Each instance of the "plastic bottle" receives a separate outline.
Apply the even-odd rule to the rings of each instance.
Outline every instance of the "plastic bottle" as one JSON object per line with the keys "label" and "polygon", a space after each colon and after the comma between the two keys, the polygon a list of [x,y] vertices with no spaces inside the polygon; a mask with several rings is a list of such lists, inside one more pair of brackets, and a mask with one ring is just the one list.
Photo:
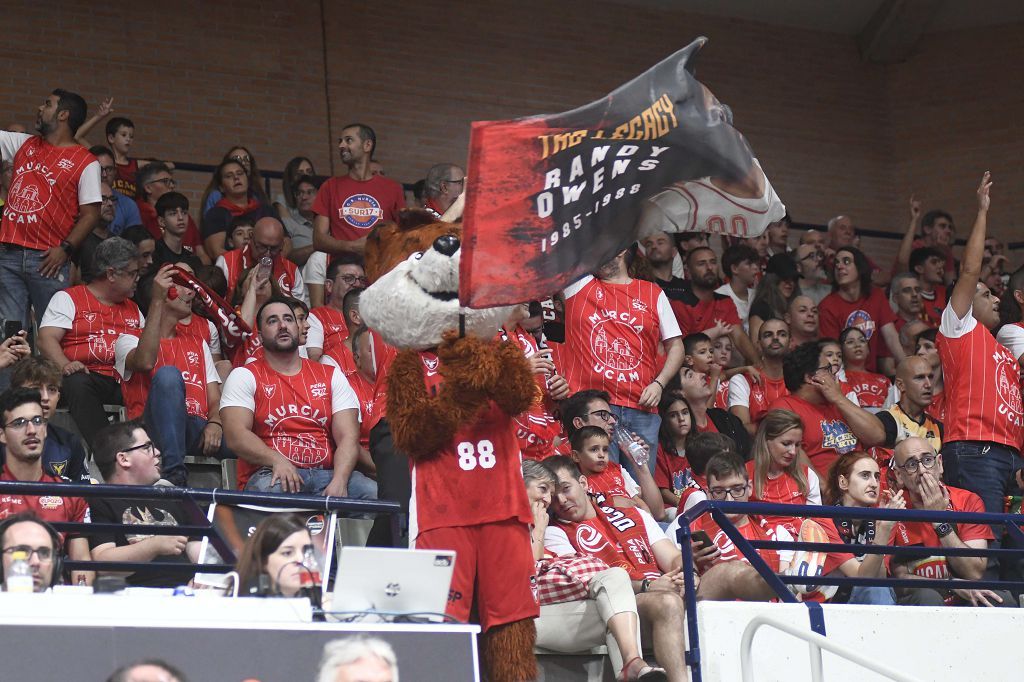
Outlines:
{"label": "plastic bottle", "polygon": [[640,443],[634,440],[632,434],[623,426],[616,424],[615,429],[615,435],[621,449],[626,450],[637,465],[641,467],[646,466],[649,460],[649,454],[646,448]]}
{"label": "plastic bottle", "polygon": [[32,570],[28,560],[28,554],[24,551],[17,551],[12,553],[12,560],[11,565],[5,570],[5,588],[8,593],[30,593],[34,592],[34,582]]}
{"label": "plastic bottle", "polygon": [[[301,587],[299,594],[307,597],[314,608],[318,610],[322,608],[322,595],[321,591],[322,579],[320,566],[313,548],[308,546],[303,553],[302,565],[306,569],[301,571],[300,583]],[[314,620],[322,620],[322,615],[320,615]]]}

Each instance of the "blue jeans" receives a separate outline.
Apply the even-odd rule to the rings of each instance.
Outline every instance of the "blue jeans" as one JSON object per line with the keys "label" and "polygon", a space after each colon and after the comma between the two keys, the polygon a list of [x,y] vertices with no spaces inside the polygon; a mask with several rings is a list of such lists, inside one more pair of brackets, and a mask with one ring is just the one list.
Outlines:
{"label": "blue jeans", "polygon": [[[630,432],[635,433],[650,446],[648,466],[653,476],[656,466],[656,459],[661,421],[660,416],[657,412],[652,413],[633,408],[615,405],[610,405],[610,410],[614,415],[618,424],[623,426]],[[610,453],[612,461],[620,464],[633,475],[633,466],[628,457],[622,457],[616,440],[612,439]]]}
{"label": "blue jeans", "polygon": [[70,266],[67,262],[60,270],[56,278],[43,277],[38,270],[45,252],[0,244],[0,318],[12,321],[17,320],[21,322],[25,330],[29,329],[28,305],[35,309],[37,319],[41,319],[53,294],[70,286]]}
{"label": "blue jeans", "polygon": [[[165,366],[157,369],[151,377],[150,388],[143,415],[143,419],[150,437],[161,452],[161,468],[163,478],[177,485],[184,485],[187,479],[187,471],[184,461],[185,456],[189,454],[202,455],[202,435],[208,420],[187,413],[185,399],[185,384],[179,368],[172,366]],[[235,457],[226,446],[222,434],[220,448],[212,455],[221,460]]]}
{"label": "blue jeans", "polygon": [[[333,469],[313,469],[295,468],[303,483],[301,493],[321,495],[329,484],[334,474]],[[372,500],[377,500],[377,483],[360,472],[353,471],[348,482],[348,498]],[[281,493],[282,489],[280,482],[271,484],[273,477],[273,470],[269,467],[262,467],[251,475],[244,490]]]}
{"label": "blue jeans", "polygon": [[878,586],[855,586],[847,603],[853,604],[874,605],[896,605],[896,598],[894,589],[890,587]]}

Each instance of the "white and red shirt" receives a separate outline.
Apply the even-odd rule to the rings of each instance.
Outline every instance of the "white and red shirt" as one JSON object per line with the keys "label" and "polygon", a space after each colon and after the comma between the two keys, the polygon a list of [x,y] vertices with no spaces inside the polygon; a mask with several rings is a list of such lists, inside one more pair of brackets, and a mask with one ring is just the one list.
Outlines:
{"label": "white and red shirt", "polygon": [[[746,523],[736,527],[742,537],[752,541],[769,541],[792,542],[794,537],[788,528],[774,524],[764,517],[749,515]],[[731,561],[741,561],[749,563],[748,559],[741,553],[733,542],[712,518],[709,513],[698,518],[695,530],[704,530],[721,552],[715,564]],[[758,554],[776,574],[780,571],[780,561],[791,562],[793,550],[757,549]]]}
{"label": "white and red shirt", "polygon": [[1019,360],[1024,354],[1024,322],[1017,322],[1003,325],[999,330],[996,336],[997,341],[1009,350],[1013,356]]}
{"label": "white and red shirt", "polygon": [[612,404],[650,412],[657,409],[640,407],[638,400],[643,390],[657,375],[659,342],[680,336],[679,327],[664,292],[654,283],[635,279],[626,284],[612,284],[587,276],[564,290],[565,310],[566,347],[562,356],[564,374],[573,392],[588,389],[604,390],[610,394]]}
{"label": "white and red shirt", "polygon": [[122,391],[128,419],[135,419],[142,416],[150,389],[151,376],[161,367],[172,366],[180,370],[185,386],[185,407],[188,414],[205,419],[209,419],[209,406],[207,388],[209,383],[221,383],[209,347],[203,340],[194,337],[182,336],[161,339],[156,362],[151,372],[135,372],[126,367],[127,355],[139,345],[140,337],[132,335],[120,335],[115,346],[115,368],[122,381]]}
{"label": "white and red shirt", "polygon": [[[523,457],[539,461],[554,454],[553,442],[561,433],[561,424],[553,415],[554,406],[548,394],[546,384],[547,376],[535,372],[534,377],[536,387],[533,400],[527,411],[515,417],[518,438]],[[499,330],[498,340],[514,342],[522,351],[525,357],[530,358],[540,352],[540,348],[532,334],[525,331],[522,327],[517,325],[511,334],[503,328]]]}
{"label": "white and red shirt", "polygon": [[[0,520],[22,512],[33,512],[38,518],[49,523],[60,522],[90,522],[89,506],[84,498],[52,495],[46,496],[25,495],[18,493],[1,493],[0,498]],[[40,483],[65,483],[67,479],[51,476],[44,471],[38,481]],[[19,481],[4,464],[0,477],[0,481]],[[62,541],[68,533],[60,533]]]}
{"label": "white and red shirt", "polygon": [[188,324],[179,321],[175,328],[175,334],[179,337],[192,337],[206,342],[212,355],[217,356],[221,354],[221,347],[220,336],[216,324],[212,321],[195,314],[190,317]]}
{"label": "white and red shirt", "polygon": [[772,403],[769,409],[785,409],[796,413],[801,419],[803,427],[802,447],[819,476],[827,476],[830,465],[841,455],[857,448],[858,440],[844,420],[838,408],[831,404],[813,404],[795,395],[788,395],[780,398]]}
{"label": "white and red shirt", "polygon": [[889,351],[881,337],[881,328],[890,323],[895,323],[897,317],[881,289],[872,287],[867,295],[854,302],[845,301],[838,292],[834,292],[823,299],[818,305],[820,334],[822,338],[837,339],[843,330],[850,327],[855,327],[861,330],[867,339],[869,348],[865,366],[870,372],[875,369],[878,358],[889,356]]}
{"label": "white and red shirt", "polygon": [[767,412],[769,407],[776,399],[789,394],[785,384],[784,378],[773,379],[762,374],[761,383],[753,383],[745,373],[740,373],[733,376],[729,381],[729,408],[736,406],[746,407],[749,411],[751,423],[757,425]]}
{"label": "white and red shirt", "polygon": [[595,473],[585,473],[588,485],[588,492],[595,495],[602,494],[610,501],[612,497],[621,497],[630,499],[641,492],[640,487],[628,473],[619,464],[609,461],[603,471]]}
{"label": "white and red shirt", "polygon": [[349,332],[343,312],[332,307],[324,305],[310,310],[307,320],[309,327],[306,344],[307,348],[317,348],[322,349],[324,353],[331,353],[348,338]]}
{"label": "white and red shirt", "polygon": [[847,386],[843,388],[845,392],[853,392],[857,397],[857,401],[862,408],[888,408],[896,402],[894,389],[893,385],[886,376],[872,372],[853,371],[847,368],[845,372]]}
{"label": "white and red shirt", "polygon": [[[252,430],[267,446],[286,457],[298,468],[315,469],[332,469],[335,446],[331,423],[333,415],[347,409],[359,410],[357,397],[339,369],[302,359],[300,370],[292,376],[283,375],[268,365],[265,359],[259,359],[247,365],[234,369],[225,382],[220,407],[243,407],[254,414]],[[238,480],[240,489],[258,468],[243,459],[238,460]]]}
{"label": "white and red shirt", "polygon": [[[308,295],[300,272],[295,264],[282,256],[273,257],[273,263],[271,276],[276,282],[282,294],[304,301],[308,304]],[[227,281],[227,293],[226,300],[231,301],[242,274],[246,270],[255,266],[256,261],[247,245],[244,249],[237,249],[225,252],[217,259],[216,264],[223,272]]]}
{"label": "white and red shirt", "polygon": [[67,330],[61,341],[62,350],[70,362],[82,362],[89,371],[114,378],[115,345],[119,336],[125,334],[138,336],[144,324],[144,317],[134,301],[127,299],[119,304],[109,305],[100,302],[85,284],[54,293],[39,325],[41,327],[55,327]]}
{"label": "white and red shirt", "polygon": [[[808,467],[803,470],[807,483],[807,492],[801,492],[796,480],[792,476],[785,472],[774,478],[766,477],[762,494],[758,497],[755,484],[749,501],[782,504],[807,505],[821,505],[822,501],[820,489],[820,481],[814,470]],[[788,516],[772,516],[767,518],[773,525],[782,526],[795,537],[799,532],[799,526],[802,521],[802,517]],[[748,461],[746,465],[749,480],[754,481],[755,466],[753,461]]]}
{"label": "white and red shirt", "polygon": [[12,177],[0,225],[0,242],[38,250],[46,250],[57,246],[68,237],[78,217],[80,205],[97,204],[101,203],[100,174],[99,162],[87,149],[78,145],[66,146],[54,146],[39,136],[0,131],[0,157],[13,162]]}
{"label": "white and red shirt", "polygon": [[312,208],[314,213],[329,218],[329,234],[336,239],[344,241],[354,241],[366,236],[371,228],[380,220],[397,222],[399,210],[405,207],[404,190],[398,182],[381,175],[376,175],[365,181],[359,181],[347,176],[328,178],[319,189]]}
{"label": "white and red shirt", "polygon": [[988,329],[977,323],[971,307],[962,319],[958,318],[950,304],[944,309],[937,339],[937,346],[942,366],[946,409],[944,442],[967,441],[989,441],[1020,450],[1024,434],[1024,415],[1020,387],[1020,369],[1015,356],[995,339]]}
{"label": "white and red shirt", "polygon": [[[521,471],[522,460],[513,419],[492,401],[479,412],[475,421],[460,427],[450,444],[430,458],[410,459],[412,494],[410,505],[410,539],[414,540],[420,533],[442,527],[470,526],[515,519],[523,523],[530,523],[532,518]],[[435,396],[443,385],[439,358],[433,353],[419,352],[427,394]]]}
{"label": "white and red shirt", "polygon": [[339,368],[352,388],[359,402],[360,414],[360,446],[369,449],[370,420],[373,410],[375,395],[375,383],[363,375],[357,368],[354,356],[347,346],[341,344],[329,354],[325,352],[320,361],[325,364],[335,366]]}

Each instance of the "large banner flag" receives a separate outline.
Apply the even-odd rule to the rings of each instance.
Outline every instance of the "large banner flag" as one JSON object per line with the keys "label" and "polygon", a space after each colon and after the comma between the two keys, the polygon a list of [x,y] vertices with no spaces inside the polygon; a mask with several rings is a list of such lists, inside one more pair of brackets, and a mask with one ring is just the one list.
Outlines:
{"label": "large banner flag", "polygon": [[461,305],[478,308],[543,299],[595,269],[635,240],[660,229],[668,232],[703,231],[746,237],[757,236],[786,212],[742,134],[732,126],[732,112],[692,75],[696,56],[708,39],[702,37],[600,100],[565,113],[472,124],[459,292]]}

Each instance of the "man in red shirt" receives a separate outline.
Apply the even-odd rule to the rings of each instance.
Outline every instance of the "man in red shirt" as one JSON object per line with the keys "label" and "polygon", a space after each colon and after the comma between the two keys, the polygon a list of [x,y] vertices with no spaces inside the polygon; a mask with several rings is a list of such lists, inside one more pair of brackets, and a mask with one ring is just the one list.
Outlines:
{"label": "man in red shirt", "polygon": [[[893,471],[900,486],[907,491],[907,508],[938,511],[985,512],[980,498],[972,492],[941,483],[943,472],[942,456],[937,454],[926,439],[911,437],[900,442],[895,448]],[[992,529],[983,524],[939,522],[934,523],[905,521],[896,523],[893,545],[905,546],[987,549],[994,539]],[[974,556],[933,556],[923,551],[921,555],[894,555],[891,560],[892,575],[897,578],[950,579],[981,580],[985,572],[987,558]],[[992,606],[1017,606],[1009,593],[986,590],[953,589],[940,591],[932,588],[896,588],[900,604],[938,606],[953,604]]]}
{"label": "man in red shirt", "polygon": [[39,136],[0,131],[0,158],[14,165],[0,224],[0,319],[20,321],[25,329],[29,328],[28,309],[30,302],[37,315],[46,308],[52,295],[70,285],[70,258],[100,220],[100,167],[94,156],[76,142],[74,136],[86,117],[87,106],[83,98],[74,93],[59,89],[48,96],[38,109],[36,125]]}
{"label": "man in red shirt", "polygon": [[104,405],[123,405],[123,396],[114,372],[115,344],[121,334],[139,335],[145,319],[132,297],[139,279],[140,267],[135,246],[121,237],[111,237],[98,245],[94,253],[95,277],[91,282],[56,293],[43,314],[39,327],[38,345],[42,355],[60,366],[64,376],[63,393],[70,412],[84,438],[91,448],[96,432],[108,423]]}
{"label": "man in red shirt", "polygon": [[439,221],[443,215],[465,189],[466,179],[466,172],[459,165],[445,163],[435,165],[429,169],[425,180],[424,191],[424,208],[432,214]]}
{"label": "man in red shirt", "polygon": [[744,330],[734,302],[731,298],[715,291],[719,284],[717,255],[708,247],[702,246],[690,250],[686,255],[685,265],[689,279],[689,288],[681,294],[679,298],[670,302],[683,336],[700,331],[705,334],[713,341],[723,335],[728,335],[749,364],[757,364],[756,350]]}
{"label": "man in red shirt", "polygon": [[758,342],[763,362],[760,373],[760,381],[754,381],[744,372],[734,375],[729,382],[729,411],[741,421],[751,435],[755,434],[758,425],[771,404],[778,398],[788,394],[783,374],[783,359],[789,351],[789,327],[783,320],[769,319],[763,323],[758,331]]}
{"label": "man in red shirt", "polygon": [[315,214],[313,244],[316,250],[335,256],[346,251],[362,253],[368,231],[380,220],[397,221],[398,211],[405,207],[404,192],[401,185],[381,174],[374,174],[371,168],[372,157],[376,146],[376,135],[370,126],[356,123],[347,126],[341,131],[338,147],[341,159],[348,169],[346,176],[329,178],[321,187],[313,206]]}
{"label": "man in red shirt", "polygon": [[922,247],[914,249],[910,256],[910,270],[918,276],[920,283],[920,296],[922,300],[922,312],[924,320],[931,326],[938,326],[941,321],[942,312],[947,302],[947,288],[945,283],[946,261],[942,251],[934,247]]}
{"label": "man in red shirt", "polygon": [[[595,275],[587,276],[564,290],[566,337],[563,371],[572,392],[587,389],[606,390],[611,396],[611,409],[619,423],[642,438],[652,454],[656,453],[660,423],[657,408],[665,386],[678,372],[683,360],[683,348],[678,325],[663,291],[654,283],[629,277],[626,259],[628,251],[623,251],[599,268]],[[620,458],[617,440],[613,438],[613,460],[630,468],[626,458]],[[658,343],[664,344],[666,355],[664,365],[659,368]],[[651,473],[655,470],[656,456],[649,459]]]}
{"label": "man in red shirt", "polygon": [[[65,478],[50,476],[43,471],[42,459],[47,433],[47,427],[39,392],[32,389],[17,388],[6,391],[0,398],[0,442],[6,447],[6,458],[0,480],[47,483],[68,482]],[[84,499],[52,495],[46,496],[32,496],[17,494],[2,494],[0,498],[0,519],[27,511],[33,512],[41,519],[48,522],[89,522],[89,509]],[[66,551],[71,559],[88,561],[90,557],[87,537],[72,537],[62,534]],[[72,582],[77,583],[79,574],[91,582],[91,572],[75,572]]]}
{"label": "man in red shirt", "polygon": [[308,297],[301,274],[297,265],[283,256],[285,233],[283,225],[276,217],[263,217],[255,222],[251,241],[243,248],[226,251],[217,258],[216,264],[224,273],[227,283],[227,300],[232,301],[243,271],[258,266],[259,261],[265,256],[272,258],[271,275],[282,295],[300,300],[308,304]]}
{"label": "man in red shirt", "polygon": [[303,359],[298,355],[299,331],[293,310],[287,302],[271,299],[258,310],[256,320],[264,351],[262,358],[232,371],[225,384],[221,400],[221,412],[227,444],[240,458],[238,469],[239,486],[251,490],[281,492],[297,492],[369,499],[376,498],[376,483],[354,470],[358,455],[359,423],[359,403],[350,386],[337,368]]}
{"label": "man in red shirt", "polygon": [[855,450],[859,442],[864,447],[882,444],[885,437],[884,429],[877,418],[854,403],[844,394],[829,365],[819,366],[820,352],[818,342],[808,342],[786,355],[783,361],[783,373],[786,387],[791,393],[774,401],[768,409],[788,409],[800,416],[803,424],[802,447],[820,477],[826,479],[832,462],[840,455]]}
{"label": "man in red shirt", "polygon": [[[122,334],[115,344],[115,367],[121,379],[128,420],[144,418],[145,424],[162,456],[162,477],[176,485],[187,485],[187,472],[183,458],[188,454],[214,456],[222,459],[232,457],[223,444],[223,431],[219,415],[220,381],[208,344],[199,337],[177,334],[177,324],[191,315],[191,304],[196,294],[189,288],[173,284],[171,277],[174,266],[166,265],[152,278],[143,283],[139,298],[144,304],[148,301],[148,319],[141,336]],[[171,289],[175,291],[173,300],[168,295]]]}
{"label": "man in red shirt", "polygon": [[[1010,351],[996,341],[991,331],[999,324],[999,301],[985,285],[979,281],[989,205],[990,175],[986,172],[978,191],[978,212],[964,251],[960,274],[943,314],[937,340],[945,390],[945,430],[942,449],[948,483],[975,492],[981,499],[987,512],[1002,513],[1005,496],[1020,494],[1013,475],[1023,466],[1019,451],[1024,435],[1024,418],[1017,360]],[[991,543],[998,547],[1000,538]]]}
{"label": "man in red shirt", "polygon": [[890,355],[897,363],[905,356],[895,326],[896,316],[882,291],[871,283],[871,266],[864,254],[854,247],[842,247],[836,251],[834,271],[837,290],[822,300],[818,307],[820,320],[819,325],[821,337],[838,339],[840,332],[849,327],[858,327],[868,340],[869,348],[866,366],[867,371],[876,371],[879,359]]}
{"label": "man in red shirt", "polygon": [[310,327],[306,342],[307,352],[311,360],[318,361],[323,354],[329,354],[348,337],[349,333],[344,307],[345,295],[355,287],[365,288],[368,284],[363,265],[362,256],[347,252],[340,255],[328,266],[324,285],[325,305],[311,309],[308,319]]}

